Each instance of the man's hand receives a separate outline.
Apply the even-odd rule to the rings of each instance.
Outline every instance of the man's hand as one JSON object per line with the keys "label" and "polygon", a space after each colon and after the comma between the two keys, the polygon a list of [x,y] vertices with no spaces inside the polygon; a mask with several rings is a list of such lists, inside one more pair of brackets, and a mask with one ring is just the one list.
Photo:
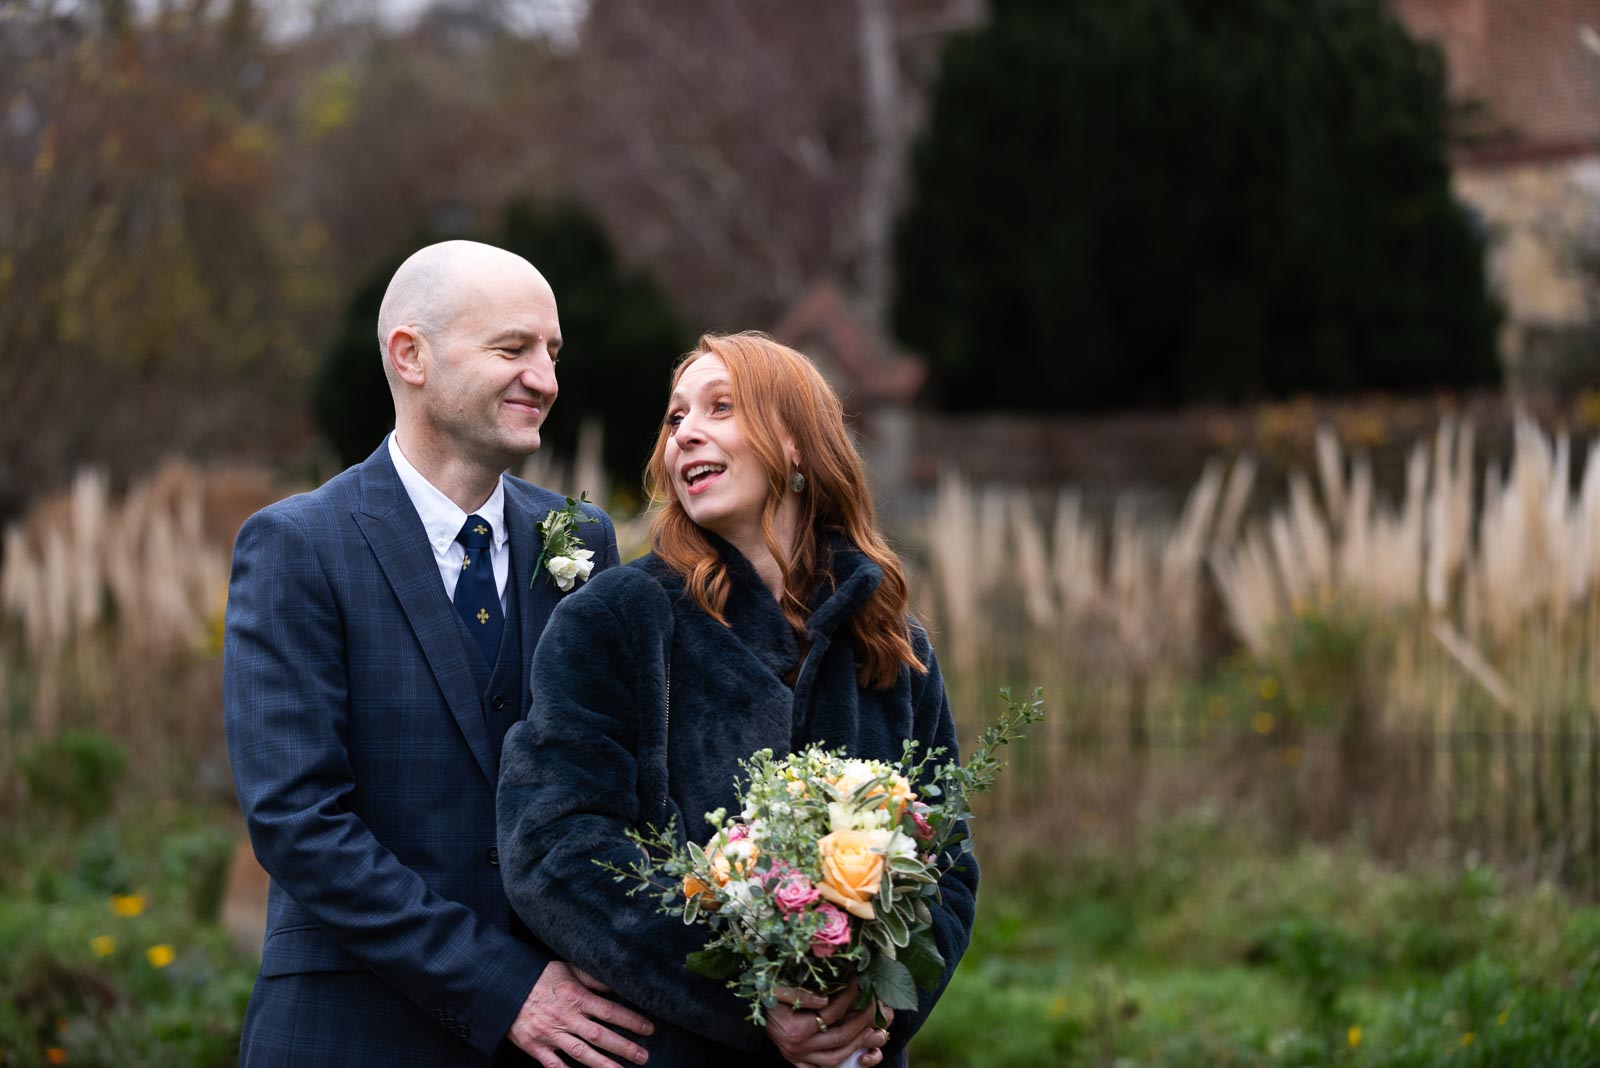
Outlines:
{"label": "man's hand", "polygon": [[[857,1049],[863,1050],[861,1066],[871,1068],[882,1061],[881,1047],[888,1042],[888,1030],[874,1028],[874,1013],[871,1006],[852,1013],[849,1008],[860,990],[853,978],[848,986],[830,998],[806,991],[787,988],[775,989],[779,1003],[767,1012],[766,1033],[786,1060],[797,1068],[832,1068],[841,1064]],[[885,1006],[882,1011],[888,1021],[892,1022],[893,1010]]]}
{"label": "man's hand", "polygon": [[645,1064],[648,1052],[603,1024],[622,1028],[642,1036],[653,1033],[653,1024],[646,1018],[602,996],[610,990],[586,973],[564,962],[554,961],[545,967],[507,1035],[514,1044],[546,1068],[563,1068],[559,1053],[592,1068],[620,1068],[619,1062],[603,1055],[602,1050],[619,1055],[630,1063]]}

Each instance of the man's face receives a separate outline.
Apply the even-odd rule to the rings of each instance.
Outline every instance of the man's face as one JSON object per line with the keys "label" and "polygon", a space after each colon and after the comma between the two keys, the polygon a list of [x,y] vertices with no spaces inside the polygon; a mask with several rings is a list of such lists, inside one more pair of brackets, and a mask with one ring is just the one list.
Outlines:
{"label": "man's face", "polygon": [[462,299],[450,324],[431,339],[428,377],[422,392],[424,416],[436,432],[451,440],[461,457],[503,470],[529,455],[541,446],[540,428],[557,394],[556,364],[562,341],[554,296],[546,282],[530,269],[528,273],[504,272],[463,285]]}

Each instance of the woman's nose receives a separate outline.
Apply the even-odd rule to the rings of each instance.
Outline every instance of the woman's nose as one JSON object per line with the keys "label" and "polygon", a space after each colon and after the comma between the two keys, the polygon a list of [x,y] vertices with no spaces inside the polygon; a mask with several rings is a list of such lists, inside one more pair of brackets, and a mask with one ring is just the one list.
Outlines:
{"label": "woman's nose", "polygon": [[680,447],[703,442],[704,439],[699,419],[691,414],[686,414],[680,420],[674,436],[677,438]]}

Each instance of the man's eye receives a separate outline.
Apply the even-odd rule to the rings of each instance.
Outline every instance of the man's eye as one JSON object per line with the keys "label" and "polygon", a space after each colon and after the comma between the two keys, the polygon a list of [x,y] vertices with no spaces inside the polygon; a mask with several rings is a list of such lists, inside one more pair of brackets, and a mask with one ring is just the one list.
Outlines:
{"label": "man's eye", "polygon": [[549,356],[552,366],[560,365],[561,360],[561,354],[557,351],[551,351]]}

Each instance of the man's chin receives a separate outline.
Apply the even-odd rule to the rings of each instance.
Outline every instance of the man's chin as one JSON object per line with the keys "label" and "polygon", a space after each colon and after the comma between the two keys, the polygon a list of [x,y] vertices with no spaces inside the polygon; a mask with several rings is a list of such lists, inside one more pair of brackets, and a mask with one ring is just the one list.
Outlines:
{"label": "man's chin", "polygon": [[520,465],[539,449],[542,443],[540,433],[523,432],[513,435],[504,435],[484,449],[485,459],[492,455],[495,461],[502,470],[514,468]]}

